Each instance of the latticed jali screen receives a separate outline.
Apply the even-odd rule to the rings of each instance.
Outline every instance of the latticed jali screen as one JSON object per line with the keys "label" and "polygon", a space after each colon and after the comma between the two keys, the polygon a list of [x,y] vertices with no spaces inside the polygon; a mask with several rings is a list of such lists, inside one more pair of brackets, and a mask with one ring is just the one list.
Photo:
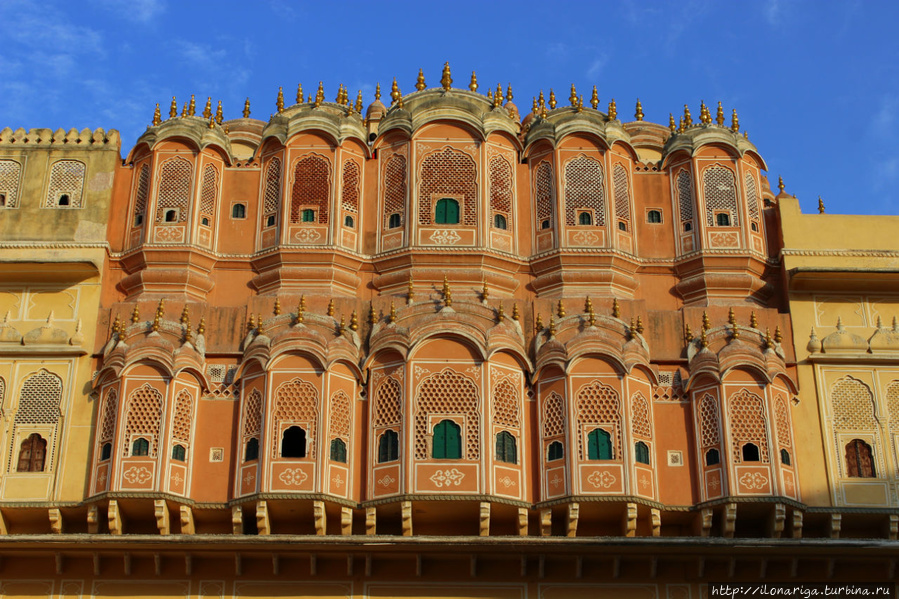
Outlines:
{"label": "latticed jali screen", "polygon": [[699,409],[700,423],[700,436],[701,446],[703,449],[717,447],[720,441],[719,412],[716,399],[707,393],[701,400]]}
{"label": "latticed jali screen", "polygon": [[156,223],[163,222],[166,210],[171,209],[178,209],[177,222],[185,222],[187,217],[191,188],[192,165],[187,160],[176,157],[164,162],[161,167],[157,198]]}
{"label": "latticed jali screen", "polygon": [[351,403],[348,395],[343,391],[339,391],[331,396],[328,418],[329,418],[329,438],[341,438],[349,442],[351,429],[350,408]]}
{"label": "latticed jali screen", "polygon": [[[314,386],[308,382],[299,379],[295,379],[282,385],[276,390],[272,422],[272,439],[280,440],[280,429],[282,424],[307,424],[306,436],[310,450],[306,456],[310,458],[315,458],[316,427],[318,419],[318,392]],[[278,457],[279,442],[273,442],[272,447],[272,457]]]}
{"label": "latticed jali screen", "polygon": [[302,213],[304,209],[311,207],[315,212],[315,222],[327,225],[329,214],[330,184],[331,167],[328,160],[321,156],[312,154],[300,159],[296,162],[294,170],[294,178],[291,201],[290,223],[302,223]]}
{"label": "latticed jali screen", "polygon": [[215,214],[215,204],[217,195],[218,181],[218,173],[216,168],[211,164],[205,166],[204,170],[200,202],[200,214],[212,220]]}
{"label": "latticed jali screen", "polygon": [[386,230],[389,226],[389,219],[392,214],[398,214],[400,223],[404,223],[405,217],[406,195],[406,158],[401,155],[393,155],[388,159],[384,168],[384,211],[383,226]]}
{"label": "latticed jali screen", "polygon": [[422,160],[419,193],[419,224],[428,225],[432,223],[432,195],[441,196],[461,197],[460,208],[462,208],[461,223],[470,226],[477,225],[477,168],[474,160],[463,152],[447,147],[442,150],[429,155]]}
{"label": "latticed jali screen", "polygon": [[341,200],[343,209],[348,212],[357,213],[359,204],[360,182],[360,170],[358,164],[353,160],[346,160],[343,165]]}
{"label": "latticed jali screen", "polygon": [[193,397],[187,389],[182,389],[178,394],[175,401],[172,429],[172,439],[189,445],[190,438],[193,404]]}
{"label": "latticed jali screen", "polygon": [[693,220],[693,203],[692,180],[690,173],[686,170],[681,170],[677,177],[678,204],[681,222],[687,222]]}
{"label": "latticed jali screen", "polygon": [[513,179],[512,168],[508,160],[501,156],[494,156],[489,162],[490,188],[490,203],[493,214],[502,214],[507,220],[507,229],[512,230],[512,201],[513,197],[512,184]]}
{"label": "latticed jali screen", "polygon": [[565,203],[566,225],[573,226],[578,224],[578,211],[584,209],[592,211],[594,218],[594,225],[602,227],[605,223],[605,204],[603,186],[603,169],[600,162],[586,156],[580,156],[569,161],[565,165]]}
{"label": "latticed jali screen", "polygon": [[511,428],[520,428],[520,423],[519,394],[515,386],[507,379],[502,379],[495,387],[493,392],[494,406],[494,424]]}
{"label": "latticed jali screen", "polygon": [[874,405],[873,396],[869,388],[859,381],[850,377],[845,377],[836,382],[833,386],[831,392],[831,400],[834,414],[833,421],[835,430],[868,431],[876,429],[876,420],[874,414]]}
{"label": "latticed jali screen", "polygon": [[619,164],[615,164],[613,172],[613,179],[616,217],[621,221],[627,224],[630,231],[630,209],[627,172],[623,165]]}
{"label": "latticed jali screen", "polygon": [[553,174],[551,165],[545,161],[539,164],[535,171],[535,201],[537,210],[538,228],[542,228],[542,222],[548,220],[551,222],[553,214]]}
{"label": "latticed jali screen", "polygon": [[621,459],[620,410],[620,402],[618,394],[614,389],[597,381],[595,381],[581,387],[577,394],[578,420],[580,433],[578,437],[579,453],[581,459],[585,459],[584,441],[585,433],[597,426],[605,425],[613,441],[614,450],[613,459]]}
{"label": "latticed jali screen", "polygon": [[373,424],[375,427],[395,425],[401,423],[401,406],[402,402],[401,387],[398,381],[390,377],[386,377],[378,387],[375,397]]}
{"label": "latticed jali screen", "polygon": [[744,389],[729,397],[729,426],[731,433],[733,454],[735,463],[742,463],[742,446],[747,443],[754,443],[759,449],[760,462],[768,463],[769,459],[766,426],[766,413],[764,399]]}
{"label": "latticed jali screen", "polygon": [[133,217],[135,226],[138,226],[137,218],[146,214],[149,197],[150,181],[150,170],[148,165],[146,164],[141,166],[135,191],[135,197]]}
{"label": "latticed jali screen", "polygon": [[264,217],[276,214],[279,208],[281,192],[281,160],[275,156],[268,163],[266,171],[264,198]]}
{"label": "latticed jali screen", "polygon": [[82,204],[82,197],[85,172],[85,165],[79,161],[69,160],[62,160],[53,164],[51,170],[48,193],[45,205],[49,207],[57,207],[60,197],[64,194],[69,196],[67,207],[72,208],[80,208]]}
{"label": "latticed jali screen", "polygon": [[130,393],[127,407],[123,455],[128,456],[134,439],[142,437],[150,441],[150,450],[149,455],[153,457],[157,456],[161,421],[163,398],[161,393],[150,385],[146,384]]}
{"label": "latticed jali screen", "polygon": [[739,226],[735,179],[732,170],[719,166],[714,166],[706,169],[703,174],[704,197],[707,221],[708,226],[716,226],[716,213],[724,212],[730,215],[731,226]]}
{"label": "latticed jali screen", "polygon": [[447,368],[441,372],[430,375],[420,384],[416,400],[415,433],[415,459],[428,459],[426,436],[429,432],[428,427],[429,414],[464,415],[466,427],[465,446],[462,451],[466,459],[475,460],[480,458],[479,429],[479,397],[477,387],[471,379]]}
{"label": "latticed jali screen", "polygon": [[549,438],[564,435],[564,422],[563,399],[558,393],[552,392],[546,399],[543,408],[543,438]]}
{"label": "latticed jali screen", "polygon": [[631,398],[632,424],[632,431],[634,436],[645,439],[652,439],[652,430],[650,410],[649,404],[642,394],[638,392]]}
{"label": "latticed jali screen", "polygon": [[0,160],[0,194],[5,194],[5,207],[14,208],[18,206],[19,186],[21,166],[18,162],[11,160]]}

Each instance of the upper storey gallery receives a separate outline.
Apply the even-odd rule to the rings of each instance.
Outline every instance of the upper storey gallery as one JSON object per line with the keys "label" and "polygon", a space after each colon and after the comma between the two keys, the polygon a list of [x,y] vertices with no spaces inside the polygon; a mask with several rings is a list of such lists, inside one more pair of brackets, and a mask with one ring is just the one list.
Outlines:
{"label": "upper storey gallery", "polygon": [[452,248],[460,254],[488,252],[510,262],[583,252],[613,254],[634,265],[645,259],[673,259],[707,251],[753,255],[765,262],[771,228],[765,207],[774,198],[763,175],[765,164],[745,135],[740,134],[735,110],[728,126],[719,102],[716,119],[703,103],[696,123],[686,107],[679,127],[672,116],[668,127],[645,121],[638,101],[634,122],[621,122],[614,99],[602,113],[595,89],[587,106],[572,86],[568,107],[558,105],[554,94],[534,100],[532,111],[521,118],[510,87],[480,94],[474,74],[467,90],[453,88],[449,66],[445,66],[440,87],[427,87],[421,73],[414,92],[404,95],[394,81],[389,108],[380,101],[380,89],[363,115],[361,94],[354,104],[342,85],[334,102],[326,102],[322,88],[306,98],[300,86],[294,106],[285,106],[283,91],[277,96],[277,112],[267,121],[250,118],[249,100],[240,119],[223,121],[221,105],[214,115],[211,101],[199,117],[192,97],[179,114],[173,97],[169,119],[162,121],[158,108],[152,124],[129,154],[117,187],[113,249],[127,253],[143,248],[188,245],[220,257],[257,256],[277,248],[282,252],[341,253],[375,261],[406,252]]}

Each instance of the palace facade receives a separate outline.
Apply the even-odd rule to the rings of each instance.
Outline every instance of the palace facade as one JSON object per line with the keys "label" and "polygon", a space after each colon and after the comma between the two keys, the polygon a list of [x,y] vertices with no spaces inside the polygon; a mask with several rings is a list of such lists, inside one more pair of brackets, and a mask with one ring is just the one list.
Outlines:
{"label": "palace facade", "polygon": [[899,324],[897,218],[802,214],[782,184],[772,192],[764,159],[720,104],[660,125],[644,121],[639,101],[633,121],[572,91],[565,107],[542,95],[523,118],[507,87],[480,94],[474,74],[467,89],[454,88],[447,64],[439,87],[428,87],[420,73],[414,93],[391,89],[391,104],[352,102],[343,86],[331,103],[321,88],[288,107],[280,90],[271,119],[227,119],[208,102],[200,117],[194,100],[161,113],[122,160],[117,131],[0,130],[0,459],[0,596],[263,597],[705,597],[708,581],[894,580],[899,556]]}

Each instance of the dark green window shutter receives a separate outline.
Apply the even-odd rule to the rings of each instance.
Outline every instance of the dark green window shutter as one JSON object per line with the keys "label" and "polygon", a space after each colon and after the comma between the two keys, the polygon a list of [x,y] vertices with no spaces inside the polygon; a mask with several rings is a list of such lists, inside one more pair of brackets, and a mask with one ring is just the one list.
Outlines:
{"label": "dark green window shutter", "polygon": [[432,457],[436,459],[461,459],[461,427],[449,420],[444,420],[437,424],[434,429],[433,444],[433,452]]}
{"label": "dark green window shutter", "polygon": [[650,464],[649,450],[647,445],[643,441],[638,441],[635,445],[635,458],[636,462],[648,465]]}
{"label": "dark green window shutter", "polygon": [[611,438],[609,433],[601,429],[595,429],[588,434],[588,459],[593,460],[608,460],[612,459],[612,455]]}
{"label": "dark green window shutter", "polygon": [[443,198],[438,200],[435,211],[435,224],[459,224],[459,204],[456,200],[449,198]]}

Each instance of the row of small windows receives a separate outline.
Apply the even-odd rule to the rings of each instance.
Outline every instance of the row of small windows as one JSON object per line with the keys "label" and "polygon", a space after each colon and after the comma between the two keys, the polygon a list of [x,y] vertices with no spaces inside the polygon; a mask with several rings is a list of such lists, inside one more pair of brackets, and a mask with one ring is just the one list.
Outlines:
{"label": "row of small windows", "polygon": [[[132,457],[149,456],[150,452],[150,441],[142,437],[139,437],[133,441],[130,454]],[[180,444],[173,445],[171,459],[182,462],[186,460],[186,447]],[[104,461],[110,459],[112,451],[112,443],[105,443],[101,449],[100,461]]]}

